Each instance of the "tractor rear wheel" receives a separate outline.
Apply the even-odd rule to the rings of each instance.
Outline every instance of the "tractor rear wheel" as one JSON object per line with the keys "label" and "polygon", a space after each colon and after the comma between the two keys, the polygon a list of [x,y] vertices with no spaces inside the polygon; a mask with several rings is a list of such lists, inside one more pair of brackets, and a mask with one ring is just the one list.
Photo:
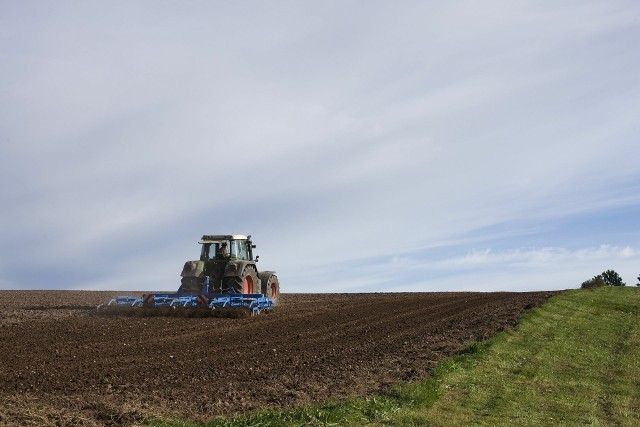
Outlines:
{"label": "tractor rear wheel", "polygon": [[278,300],[280,291],[280,287],[278,279],[276,275],[270,272],[264,272],[260,273],[259,277],[261,281],[261,293],[272,300],[275,304]]}
{"label": "tractor rear wheel", "polygon": [[256,270],[252,265],[247,265],[240,276],[231,277],[225,278],[225,288],[229,291],[233,290],[235,293],[246,294],[259,293],[258,285],[258,276]]}

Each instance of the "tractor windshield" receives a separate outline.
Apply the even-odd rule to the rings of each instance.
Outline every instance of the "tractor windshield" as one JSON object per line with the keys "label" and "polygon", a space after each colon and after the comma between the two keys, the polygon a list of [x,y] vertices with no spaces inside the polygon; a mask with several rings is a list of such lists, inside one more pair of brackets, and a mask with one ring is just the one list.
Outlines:
{"label": "tractor windshield", "polygon": [[233,258],[241,260],[252,260],[248,241],[244,239],[240,239],[238,240],[225,240],[203,243],[201,251],[201,255],[200,259],[204,261],[215,259],[224,259]]}
{"label": "tractor windshield", "polygon": [[222,259],[226,259],[232,254],[233,246],[233,241],[218,241],[210,243],[204,243],[202,247],[201,254],[201,260]]}

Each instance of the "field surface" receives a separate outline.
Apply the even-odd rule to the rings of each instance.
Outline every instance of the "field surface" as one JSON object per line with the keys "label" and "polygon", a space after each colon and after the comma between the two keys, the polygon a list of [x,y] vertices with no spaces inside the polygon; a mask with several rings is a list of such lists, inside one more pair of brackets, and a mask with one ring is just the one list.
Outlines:
{"label": "field surface", "polygon": [[274,312],[246,319],[103,316],[96,315],[95,306],[118,293],[111,292],[60,291],[0,291],[0,425],[131,425],[152,416],[202,420],[264,408],[276,408],[381,392],[395,384],[429,377],[429,372],[438,362],[471,344],[514,326],[524,313],[546,301],[553,292],[517,293],[405,293],[383,294],[285,294]]}

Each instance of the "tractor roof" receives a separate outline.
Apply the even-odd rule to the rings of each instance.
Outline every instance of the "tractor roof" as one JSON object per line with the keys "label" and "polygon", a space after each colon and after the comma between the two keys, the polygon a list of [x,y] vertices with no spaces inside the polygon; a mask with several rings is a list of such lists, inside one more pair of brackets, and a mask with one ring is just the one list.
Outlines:
{"label": "tractor roof", "polygon": [[203,235],[201,241],[198,243],[212,243],[225,241],[230,240],[249,240],[250,236],[235,234],[230,235]]}

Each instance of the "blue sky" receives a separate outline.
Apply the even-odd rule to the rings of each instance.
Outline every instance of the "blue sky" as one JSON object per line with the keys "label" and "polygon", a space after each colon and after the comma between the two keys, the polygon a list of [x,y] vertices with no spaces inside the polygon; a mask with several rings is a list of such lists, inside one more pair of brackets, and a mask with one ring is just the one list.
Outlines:
{"label": "blue sky", "polygon": [[0,260],[0,289],[170,290],[177,288],[183,261],[197,258],[201,234],[228,233],[253,234],[262,269],[276,269],[284,292],[452,291],[543,290],[572,288],[606,269],[614,269],[632,286],[640,272],[640,140],[640,4],[635,1],[270,1],[68,1],[48,2],[0,0]]}

